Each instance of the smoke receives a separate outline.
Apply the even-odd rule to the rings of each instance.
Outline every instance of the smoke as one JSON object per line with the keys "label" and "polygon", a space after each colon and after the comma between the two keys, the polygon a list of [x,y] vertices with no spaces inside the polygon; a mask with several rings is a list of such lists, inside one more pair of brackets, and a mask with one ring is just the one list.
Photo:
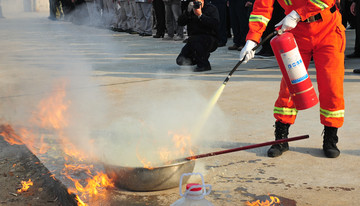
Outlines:
{"label": "smoke", "polygon": [[[108,131],[107,136],[103,138],[102,151],[98,153],[103,155],[103,159],[111,164],[133,166],[141,166],[139,159],[144,158],[146,162],[150,162],[155,165],[160,161],[161,152],[168,152],[168,160],[173,160],[182,157],[191,156],[191,150],[197,153],[202,151],[200,149],[217,138],[226,136],[228,129],[228,123],[224,114],[219,108],[215,107],[199,136],[195,137],[192,134],[201,119],[204,110],[207,106],[210,100],[203,95],[200,91],[205,91],[205,88],[199,88],[197,84],[189,80],[178,79],[164,80],[160,79],[139,85],[135,85],[128,89],[123,96],[121,104],[117,106],[119,114],[126,114],[126,116],[120,115],[106,130]],[[175,139],[183,144],[177,147]],[[181,153],[182,148],[185,152]]]}
{"label": "smoke", "polygon": [[[0,53],[2,82],[0,82],[1,114],[1,122],[31,128],[40,134],[43,130],[29,121],[39,114],[39,103],[60,91],[59,85],[65,85],[66,94],[64,101],[67,106],[65,117],[68,122],[63,128],[61,135],[65,136],[79,149],[92,157],[109,164],[125,166],[142,167],[141,160],[157,164],[161,161],[160,151],[165,153],[170,160],[191,155],[190,150],[197,154],[201,152],[203,147],[213,140],[227,137],[229,124],[225,115],[219,108],[215,107],[199,135],[195,137],[192,134],[211,98],[217,87],[212,91],[201,83],[185,79],[161,79],[161,74],[156,78],[141,82],[105,87],[103,82],[95,77],[93,67],[100,67],[94,63],[81,45],[90,45],[101,41],[101,43],[84,49],[91,53],[114,54],[121,56],[126,55],[126,44],[118,40],[114,40],[111,35],[92,35],[91,28],[78,28],[50,22],[49,24],[40,24],[35,28],[22,24],[22,33],[18,33],[5,45],[8,50]],[[28,35],[37,29],[44,31],[48,29],[48,33],[37,33],[41,37]],[[176,136],[185,141],[178,147],[174,141]],[[117,70],[126,69],[117,64]],[[17,57],[17,52],[21,52],[22,57]],[[10,34],[14,27],[8,29]]]}

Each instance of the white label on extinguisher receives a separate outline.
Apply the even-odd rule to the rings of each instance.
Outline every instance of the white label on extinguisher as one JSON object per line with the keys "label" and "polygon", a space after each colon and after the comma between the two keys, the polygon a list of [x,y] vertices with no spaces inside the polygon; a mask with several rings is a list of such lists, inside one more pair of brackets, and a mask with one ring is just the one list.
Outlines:
{"label": "white label on extinguisher", "polygon": [[308,78],[308,74],[306,70],[305,66],[303,62],[299,51],[297,47],[285,53],[282,53],[281,56],[289,78],[292,84],[296,84],[303,81]]}

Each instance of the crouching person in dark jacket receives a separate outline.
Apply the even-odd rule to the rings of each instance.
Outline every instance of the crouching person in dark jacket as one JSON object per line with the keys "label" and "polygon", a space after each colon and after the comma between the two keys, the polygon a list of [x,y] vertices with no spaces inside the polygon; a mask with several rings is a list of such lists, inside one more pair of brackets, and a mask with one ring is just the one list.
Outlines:
{"label": "crouching person in dark jacket", "polygon": [[213,5],[208,3],[204,3],[204,0],[195,0],[190,2],[188,8],[178,19],[178,25],[183,26],[187,25],[187,29],[189,37],[186,44],[182,49],[181,52],[177,58],[176,61],[178,65],[197,65],[193,72],[200,72],[204,71],[211,70],[210,62],[209,61],[210,53],[217,49],[218,41],[218,36],[219,16],[217,8]]}

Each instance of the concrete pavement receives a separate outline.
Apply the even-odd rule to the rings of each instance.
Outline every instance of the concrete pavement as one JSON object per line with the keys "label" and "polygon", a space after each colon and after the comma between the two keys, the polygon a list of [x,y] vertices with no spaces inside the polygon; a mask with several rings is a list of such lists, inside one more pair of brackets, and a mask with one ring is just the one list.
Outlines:
{"label": "concrete pavement", "polygon": [[[239,52],[228,51],[226,47],[219,48],[211,56],[212,71],[200,73],[193,73],[190,68],[179,68],[174,62],[184,43],[163,41],[149,37],[142,37],[63,22],[48,21],[46,13],[20,13],[0,20],[0,70],[2,79],[0,89],[2,123],[10,123],[16,125],[27,125],[26,121],[36,107],[36,103],[50,92],[52,85],[60,79],[70,82],[70,96],[75,104],[74,113],[85,115],[77,117],[76,121],[88,126],[81,129],[102,130],[125,117],[147,115],[140,118],[157,121],[154,117],[174,119],[189,121],[193,117],[199,116],[197,112],[209,100],[238,60]],[[281,198],[285,205],[353,205],[360,202],[359,192],[360,188],[360,140],[358,131],[360,114],[360,95],[359,91],[360,75],[351,73],[354,68],[359,68],[360,59],[346,60],[345,82],[344,80],[346,106],[344,126],[339,130],[339,146],[341,153],[340,158],[330,159],[324,157],[321,149],[323,128],[319,121],[319,106],[300,112],[295,124],[290,129],[290,136],[309,134],[311,139],[290,143],[290,151],[278,158],[268,158],[265,153],[269,147],[265,147],[197,160],[195,170],[204,174],[206,183],[212,185],[213,191],[207,198],[216,205],[244,205],[245,201],[252,201],[268,194],[273,194]],[[230,80],[219,100],[210,122],[204,130],[203,136],[196,139],[194,144],[203,152],[226,149],[273,140],[274,120],[272,113],[274,101],[277,96],[281,75],[275,59],[255,59],[240,67]],[[120,205],[168,205],[179,198],[177,188],[169,190],[145,193],[137,193],[119,190],[110,191],[113,196],[110,202]],[[347,39],[346,54],[352,53],[354,44],[354,30],[346,31]],[[309,72],[316,88],[314,64],[310,65]],[[193,100],[193,107],[182,107]],[[171,107],[167,108],[163,103],[168,103]],[[228,46],[233,44],[229,38]]]}

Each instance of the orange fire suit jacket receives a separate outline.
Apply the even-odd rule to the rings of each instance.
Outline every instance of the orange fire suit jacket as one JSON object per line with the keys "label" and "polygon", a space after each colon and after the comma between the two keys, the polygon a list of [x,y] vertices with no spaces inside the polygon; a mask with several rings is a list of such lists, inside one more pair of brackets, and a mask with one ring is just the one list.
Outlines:
{"label": "orange fire suit jacket", "polygon": [[[273,5],[275,0],[256,0],[253,7],[253,10],[250,17],[249,22],[250,29],[246,39],[255,41],[255,42],[259,43],[262,34],[266,28],[267,24],[271,18],[273,9]],[[330,8],[335,5],[335,0],[278,0],[279,3],[284,10],[286,15],[290,13],[294,9],[300,16],[302,21],[306,20],[311,16],[313,16],[319,13],[326,8]]]}
{"label": "orange fire suit jacket", "polygon": [[[336,0],[278,0],[279,4],[284,8],[285,14],[289,14],[294,9],[300,16],[302,21],[307,19],[320,13],[321,19],[312,23],[305,22],[298,22],[297,26],[290,31],[294,36],[300,51],[304,63],[307,69],[310,63],[310,60],[313,56],[316,70],[316,76],[319,94],[320,108],[320,119],[322,124],[326,126],[338,128],[342,126],[344,119],[344,104],[343,91],[344,69],[345,29],[341,22],[341,14],[334,6]],[[274,0],[255,0],[254,6],[249,21],[249,30],[246,40],[252,40],[258,43],[272,15]],[[284,79],[282,79],[280,87],[279,97],[275,103],[274,114],[276,120],[289,124],[293,124],[296,118],[297,112],[295,105],[291,98]]]}

